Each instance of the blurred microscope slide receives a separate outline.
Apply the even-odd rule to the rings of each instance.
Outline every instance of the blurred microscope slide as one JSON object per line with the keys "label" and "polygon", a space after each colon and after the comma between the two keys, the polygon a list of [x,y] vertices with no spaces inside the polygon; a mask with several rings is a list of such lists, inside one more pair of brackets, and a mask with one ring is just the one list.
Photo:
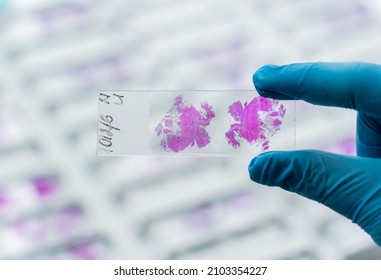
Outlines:
{"label": "blurred microscope slide", "polygon": [[[134,156],[126,157],[99,157],[95,156],[97,136],[97,97],[100,90],[157,89],[227,89],[232,90],[253,89],[252,75],[261,65],[311,61],[363,61],[381,63],[381,36],[381,3],[375,0],[326,0],[318,1],[296,0],[179,1],[117,0],[46,1],[0,0],[0,259],[326,259],[381,258],[381,252],[366,233],[346,219],[319,204],[279,189],[261,186],[249,181],[247,166],[254,154],[238,158]],[[316,107],[297,101],[296,134],[296,149],[310,148],[346,154],[355,154],[355,112],[341,109]]]}

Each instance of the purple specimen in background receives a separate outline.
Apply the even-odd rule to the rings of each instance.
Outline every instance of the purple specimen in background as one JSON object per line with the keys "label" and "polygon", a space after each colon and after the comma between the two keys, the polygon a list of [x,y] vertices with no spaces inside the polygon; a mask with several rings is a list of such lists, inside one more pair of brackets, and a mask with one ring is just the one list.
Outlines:
{"label": "purple specimen in background", "polygon": [[214,221],[213,214],[213,205],[210,203],[206,202],[199,205],[195,208],[190,211],[187,216],[187,221],[192,228],[207,228],[213,225]]}
{"label": "purple specimen in background", "polygon": [[155,129],[157,135],[161,140],[160,144],[165,150],[169,151],[178,152],[183,150],[190,146],[192,147],[196,144],[200,149],[210,143],[210,137],[206,131],[205,127],[209,125],[211,121],[215,116],[213,109],[207,102],[201,104],[201,109],[197,110],[193,105],[186,105],[181,95],[174,98],[173,107],[167,112],[165,116]]}
{"label": "purple specimen in background", "polygon": [[224,202],[225,206],[231,210],[246,211],[256,206],[253,202],[253,194],[247,191],[238,191],[227,198]]}
{"label": "purple specimen in background", "polygon": [[235,148],[240,148],[240,140],[244,139],[251,144],[253,143],[261,144],[262,150],[266,150],[269,149],[269,137],[273,136],[279,129],[282,122],[281,119],[284,117],[286,109],[282,104],[280,106],[278,101],[269,99],[262,97],[256,97],[248,104],[246,101],[243,105],[239,100],[229,106],[228,111],[234,120],[235,122],[230,126],[230,130],[225,134],[229,144]]}
{"label": "purple specimen in background", "polygon": [[338,143],[339,151],[345,154],[351,155],[355,155],[356,153],[356,139],[355,137],[351,137],[349,138],[345,138],[343,139]]}
{"label": "purple specimen in background", "polygon": [[9,201],[6,195],[3,191],[0,191],[0,207],[1,207],[7,204]]}
{"label": "purple specimen in background", "polygon": [[76,245],[71,247],[68,251],[75,257],[78,259],[83,260],[93,260],[97,259],[96,255],[92,247],[93,244],[91,243],[86,243],[84,244]]}
{"label": "purple specimen in background", "polygon": [[83,219],[83,209],[80,207],[76,205],[70,205],[61,210],[61,211],[57,217],[56,221],[58,230],[62,233],[68,232],[74,228],[79,224],[80,224],[82,219]]}
{"label": "purple specimen in background", "polygon": [[31,180],[31,184],[32,183],[35,190],[39,197],[46,197],[52,194],[56,189],[56,185],[57,183],[55,178],[47,176],[43,176],[39,177],[36,177]]}

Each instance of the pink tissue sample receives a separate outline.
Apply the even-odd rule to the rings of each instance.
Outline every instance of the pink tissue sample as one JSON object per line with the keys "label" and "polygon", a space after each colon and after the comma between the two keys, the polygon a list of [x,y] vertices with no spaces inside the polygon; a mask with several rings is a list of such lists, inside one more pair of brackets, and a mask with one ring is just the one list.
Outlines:
{"label": "pink tissue sample", "polygon": [[281,119],[285,116],[286,108],[276,100],[269,99],[259,96],[261,97],[255,97],[248,105],[246,101],[243,105],[240,101],[236,101],[228,107],[228,111],[234,120],[235,122],[230,126],[230,130],[225,134],[230,145],[235,148],[240,148],[240,142],[244,139],[251,144],[253,143],[260,144],[263,151],[269,149],[269,145],[270,143],[269,138],[275,134],[279,130],[282,123]]}
{"label": "pink tissue sample", "polygon": [[215,116],[212,106],[205,102],[201,104],[201,109],[197,110],[192,104],[188,105],[183,101],[183,97],[180,95],[175,98],[171,109],[167,112],[165,116],[155,129],[157,135],[161,140],[160,144],[165,150],[169,151],[178,152],[196,144],[200,149],[210,143],[210,137],[206,131],[205,127],[209,125],[211,121]]}

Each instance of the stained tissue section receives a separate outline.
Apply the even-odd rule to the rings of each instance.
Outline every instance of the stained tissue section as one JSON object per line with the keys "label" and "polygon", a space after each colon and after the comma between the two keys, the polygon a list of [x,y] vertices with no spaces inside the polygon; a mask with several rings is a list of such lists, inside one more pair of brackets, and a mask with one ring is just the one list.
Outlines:
{"label": "stained tissue section", "polygon": [[249,103],[245,102],[243,105],[240,101],[235,102],[228,107],[228,111],[230,114],[234,121],[230,126],[230,130],[225,134],[228,141],[228,144],[235,148],[239,148],[242,141],[245,140],[251,144],[255,143],[255,144],[260,145],[263,151],[269,149],[270,145],[270,138],[279,130],[286,112],[284,105],[275,100],[269,99],[262,97],[256,97]]}
{"label": "stained tissue section", "polygon": [[200,149],[210,143],[210,137],[207,132],[206,128],[215,116],[212,106],[205,102],[201,104],[201,109],[197,110],[192,104],[188,105],[183,100],[183,96],[179,95],[174,99],[172,108],[167,112],[165,116],[155,129],[157,135],[160,139],[160,144],[166,151],[179,152],[196,144]]}

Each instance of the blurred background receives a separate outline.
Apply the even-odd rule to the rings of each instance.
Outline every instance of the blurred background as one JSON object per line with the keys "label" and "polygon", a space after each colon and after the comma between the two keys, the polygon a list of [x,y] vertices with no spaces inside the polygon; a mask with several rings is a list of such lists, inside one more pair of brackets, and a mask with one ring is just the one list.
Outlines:
{"label": "blurred background", "polygon": [[[316,203],[279,189],[260,186],[248,180],[247,166],[253,155],[238,158],[156,157],[96,157],[97,109],[97,95],[101,89],[253,89],[251,76],[260,65],[310,61],[346,61],[359,60],[381,63],[380,45],[381,3],[375,0],[325,0],[319,1],[297,0],[258,0],[212,1],[192,0],[134,1],[118,0],[46,1],[0,0],[0,258],[5,259],[327,259],[380,258],[381,254],[372,241],[357,225]],[[347,154],[355,154],[355,113],[348,110],[314,107],[298,101],[296,141],[296,148],[311,148]]]}

